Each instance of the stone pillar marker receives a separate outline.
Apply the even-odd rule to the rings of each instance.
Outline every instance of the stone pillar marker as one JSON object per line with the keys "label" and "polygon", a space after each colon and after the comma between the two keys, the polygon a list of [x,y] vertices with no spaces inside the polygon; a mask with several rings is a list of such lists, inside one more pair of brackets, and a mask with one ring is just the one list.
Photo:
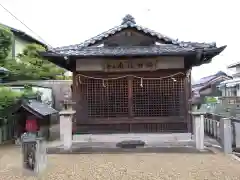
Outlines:
{"label": "stone pillar marker", "polygon": [[236,148],[240,148],[240,122],[233,122],[235,129],[235,134]]}
{"label": "stone pillar marker", "polygon": [[72,143],[72,123],[73,117],[75,113],[75,110],[72,109],[72,105],[75,104],[71,101],[64,101],[64,106],[65,108],[61,111],[59,112],[60,118],[60,139],[63,145],[63,147],[66,151],[67,150],[71,149]]}
{"label": "stone pillar marker", "polygon": [[27,172],[35,173],[35,175],[39,175],[43,173],[47,167],[47,158],[46,151],[47,147],[45,142],[43,138],[40,138],[35,135],[37,134],[29,133],[24,133],[21,137],[22,142],[21,146],[22,146],[23,165],[23,169]]}
{"label": "stone pillar marker", "polygon": [[221,118],[220,121],[220,133],[221,145],[222,143],[224,153],[228,154],[231,153],[232,153],[232,134],[231,119],[229,118]]}
{"label": "stone pillar marker", "polygon": [[64,149],[66,149],[66,150],[71,148],[72,144],[72,122],[73,116],[75,113],[75,111],[71,110],[66,110],[59,112],[60,118],[60,133],[61,141],[63,144]]}
{"label": "stone pillar marker", "polygon": [[204,150],[204,118],[205,112],[191,112],[193,119],[193,131],[195,143],[197,149],[200,150]]}

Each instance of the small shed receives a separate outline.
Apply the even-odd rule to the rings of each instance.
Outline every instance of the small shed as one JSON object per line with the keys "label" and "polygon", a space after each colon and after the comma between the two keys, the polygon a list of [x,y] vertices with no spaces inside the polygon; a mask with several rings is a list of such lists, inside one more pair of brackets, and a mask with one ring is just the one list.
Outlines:
{"label": "small shed", "polygon": [[47,138],[49,138],[49,131],[51,115],[58,113],[59,112],[48,105],[36,100],[24,100],[26,101],[21,101],[15,110],[15,112],[14,113],[18,115],[17,127],[18,132],[18,136],[22,135],[20,134],[24,132],[25,132],[25,128],[26,120],[28,116],[33,116],[36,120],[37,118],[37,122],[39,129],[39,133],[40,131],[41,135]]}

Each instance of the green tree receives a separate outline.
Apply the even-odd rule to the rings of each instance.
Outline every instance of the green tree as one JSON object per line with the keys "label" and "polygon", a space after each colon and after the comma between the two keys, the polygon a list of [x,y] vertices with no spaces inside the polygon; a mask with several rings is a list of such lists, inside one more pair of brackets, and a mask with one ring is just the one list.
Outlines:
{"label": "green tree", "polygon": [[34,80],[53,79],[51,80],[59,79],[63,79],[67,78],[64,75],[66,71],[45,59],[40,56],[39,53],[41,51],[45,51],[45,49],[43,46],[36,44],[30,44],[25,47],[25,48],[22,53],[18,55],[18,60],[7,61],[6,65],[4,66],[12,72],[12,74],[7,78],[10,80]]}
{"label": "green tree", "polygon": [[10,112],[12,108],[17,102],[21,97],[22,95],[22,93],[14,91],[13,92],[10,88],[4,87],[0,87],[0,127],[3,123],[4,125],[5,120],[8,120],[12,113]]}
{"label": "green tree", "polygon": [[12,33],[10,29],[4,26],[0,25],[0,65],[3,65],[11,50],[12,44],[13,33]]}
{"label": "green tree", "polygon": [[19,101],[24,100],[31,98],[37,99],[38,97],[38,92],[34,92],[31,87],[32,86],[26,86],[24,87],[24,91],[20,91],[20,92],[13,90],[11,88],[3,86],[0,86],[0,126],[5,123],[4,122],[6,119],[7,121],[13,116],[12,112],[15,105],[19,103]]}

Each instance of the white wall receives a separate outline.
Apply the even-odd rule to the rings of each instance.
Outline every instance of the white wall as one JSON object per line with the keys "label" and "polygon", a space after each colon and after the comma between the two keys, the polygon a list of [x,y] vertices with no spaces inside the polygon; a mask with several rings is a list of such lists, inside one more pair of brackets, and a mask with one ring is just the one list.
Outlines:
{"label": "white wall", "polygon": [[[32,90],[35,92],[40,92],[41,94],[41,98],[42,102],[47,104],[51,106],[52,107],[54,102],[53,99],[53,92],[51,88],[47,88],[34,86],[33,85]],[[9,87],[13,90],[18,91],[23,91],[24,89],[24,87],[22,86],[15,86],[13,87]]]}

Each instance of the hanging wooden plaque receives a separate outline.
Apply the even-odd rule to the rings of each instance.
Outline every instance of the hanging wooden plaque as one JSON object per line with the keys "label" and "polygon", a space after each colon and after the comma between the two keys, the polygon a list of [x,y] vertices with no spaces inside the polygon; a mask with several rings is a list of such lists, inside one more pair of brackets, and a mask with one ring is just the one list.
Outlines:
{"label": "hanging wooden plaque", "polygon": [[151,59],[147,60],[143,60],[141,61],[135,60],[113,60],[105,61],[104,67],[104,71],[109,72],[129,71],[151,71],[156,70],[156,60],[152,60]]}

